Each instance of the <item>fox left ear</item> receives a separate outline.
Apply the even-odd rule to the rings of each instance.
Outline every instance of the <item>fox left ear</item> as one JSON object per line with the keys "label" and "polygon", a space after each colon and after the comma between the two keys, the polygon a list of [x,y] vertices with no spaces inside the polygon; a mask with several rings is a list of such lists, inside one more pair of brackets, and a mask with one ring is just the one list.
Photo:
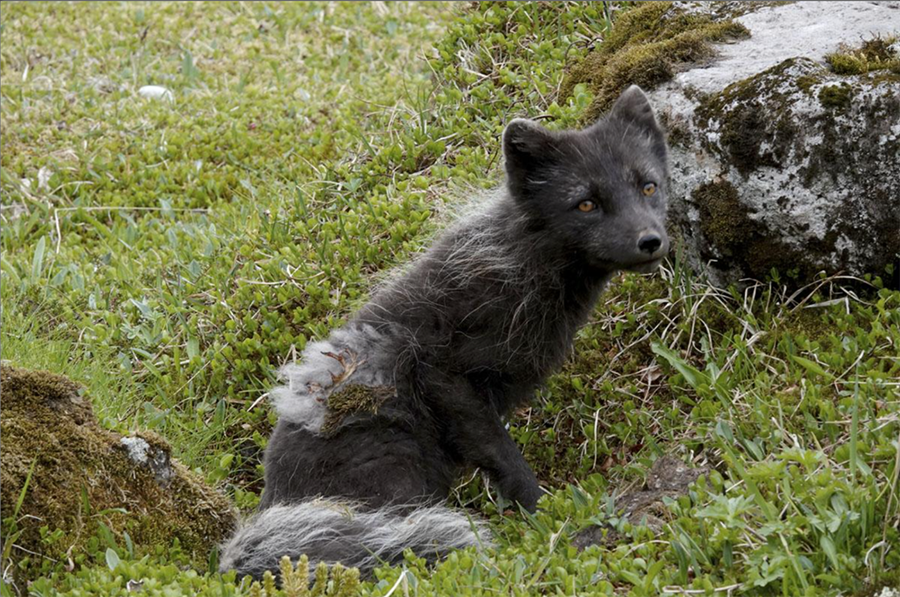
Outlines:
{"label": "fox left ear", "polygon": [[651,105],[646,95],[637,85],[632,85],[622,93],[611,109],[608,119],[618,121],[629,127],[635,126],[646,134],[651,142],[652,152],[665,164],[667,160],[668,151],[665,134],[656,119]]}
{"label": "fox left ear", "polygon": [[663,137],[663,133],[656,120],[651,104],[641,88],[636,85],[632,85],[622,93],[611,109],[609,117],[631,124],[636,124],[650,132]]}

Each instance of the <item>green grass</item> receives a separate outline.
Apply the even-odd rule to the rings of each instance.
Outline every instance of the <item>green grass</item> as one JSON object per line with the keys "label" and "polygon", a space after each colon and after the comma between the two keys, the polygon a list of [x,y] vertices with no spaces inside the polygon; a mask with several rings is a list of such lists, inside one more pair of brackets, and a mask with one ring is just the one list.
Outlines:
{"label": "green grass", "polygon": [[[260,457],[275,416],[263,397],[277,366],[350,315],[380,275],[421,249],[468,197],[500,180],[499,136],[506,121],[517,116],[539,117],[551,127],[573,127],[595,99],[583,85],[559,95],[566,65],[576,64],[603,35],[609,18],[601,3],[469,4],[3,4],[2,17],[2,237],[2,357],[24,367],[49,368],[85,383],[103,424],[117,429],[152,428],[170,441],[177,456],[250,510],[262,489]],[[510,429],[544,484],[553,491],[533,517],[514,510],[476,475],[460,485],[452,501],[490,516],[496,549],[457,552],[432,569],[411,556],[405,566],[381,569],[365,595],[657,594],[684,590],[755,595],[850,594],[898,577],[900,435],[900,293],[881,288],[881,281],[822,280],[792,296],[774,279],[742,291],[712,289],[675,259],[657,276],[621,276],[609,289],[568,364]],[[207,572],[206,562],[188,562],[172,544],[118,550],[119,563],[95,553],[95,566],[37,581],[34,595],[126,595],[128,579],[145,579],[145,594],[250,595],[248,586]],[[618,518],[610,496],[640,484],[653,461],[664,453],[713,467],[710,477],[667,505],[666,527],[658,533]],[[575,532],[598,523],[620,529],[627,542],[578,552],[570,543]],[[173,102],[142,99],[136,91],[149,83],[171,88]]]}

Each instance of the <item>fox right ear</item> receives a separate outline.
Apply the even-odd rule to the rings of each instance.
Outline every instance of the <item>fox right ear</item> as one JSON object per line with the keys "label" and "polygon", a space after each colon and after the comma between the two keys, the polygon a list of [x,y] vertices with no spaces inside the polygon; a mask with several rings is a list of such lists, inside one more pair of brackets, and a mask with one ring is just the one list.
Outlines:
{"label": "fox right ear", "polygon": [[526,175],[548,161],[548,157],[555,149],[555,139],[553,133],[532,120],[516,118],[507,125],[503,135],[503,148],[508,181],[512,189],[520,188],[525,182]]}
{"label": "fox right ear", "polygon": [[507,125],[503,135],[503,142],[504,154],[507,160],[521,160],[526,161],[539,158],[546,155],[546,151],[551,147],[553,139],[551,132],[546,129],[536,122],[528,119],[516,118]]}

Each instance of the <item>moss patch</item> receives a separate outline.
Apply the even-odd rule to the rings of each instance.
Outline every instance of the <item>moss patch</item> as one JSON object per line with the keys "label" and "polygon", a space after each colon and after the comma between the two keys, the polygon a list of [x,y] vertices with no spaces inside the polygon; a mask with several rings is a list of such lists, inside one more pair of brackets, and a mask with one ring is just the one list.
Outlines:
{"label": "moss patch", "polygon": [[728,265],[736,265],[762,280],[772,269],[804,278],[815,273],[804,266],[806,262],[794,249],[768,234],[763,225],[752,218],[748,209],[739,199],[738,191],[732,183],[723,180],[710,182],[697,187],[692,194],[692,199],[699,211],[701,231],[709,244],[718,251],[706,251],[703,256],[704,260],[725,258]]}
{"label": "moss patch", "polygon": [[885,70],[900,74],[900,57],[893,46],[898,41],[897,37],[891,37],[883,38],[878,36],[872,39],[864,41],[859,48],[855,48],[842,44],[837,52],[827,55],[826,60],[836,74],[845,75],[859,75],[881,70]]}
{"label": "moss patch", "polygon": [[[786,107],[786,101],[794,90],[794,84],[789,82],[797,71],[806,73],[795,79],[797,88],[802,84],[809,89],[813,85],[814,73],[819,68],[812,60],[801,58],[787,60],[752,77],[731,84],[720,93],[703,98],[696,111],[699,127],[707,129],[713,121],[718,121],[721,134],[721,144],[728,154],[728,162],[744,175],[763,166],[777,167],[786,156],[798,132],[791,113]],[[772,121],[776,126],[769,126]]]}
{"label": "moss patch", "polygon": [[825,107],[834,109],[840,111],[846,110],[850,105],[853,95],[852,88],[847,82],[835,85],[829,85],[822,88],[818,94],[818,98],[821,104]]}
{"label": "moss patch", "polygon": [[179,463],[170,460],[170,447],[155,434],[143,432],[128,440],[141,448],[144,464],[133,461],[121,435],[102,429],[94,417],[89,401],[78,384],[58,375],[3,366],[0,372],[3,396],[2,424],[3,452],[1,472],[4,496],[23,496],[21,508],[15,513],[16,499],[4,499],[1,506],[5,530],[14,530],[14,544],[7,554],[16,565],[16,577],[27,579],[47,571],[49,562],[82,561],[99,547],[97,536],[103,525],[119,538],[126,530],[137,547],[171,544],[177,538],[184,550],[199,561],[205,561],[209,550],[225,536],[236,520],[228,501]]}
{"label": "moss patch", "polygon": [[746,37],[750,34],[744,26],[731,20],[715,21],[711,15],[679,12],[670,2],[646,2],[624,13],[602,45],[570,69],[563,83],[561,92],[563,96],[569,95],[578,83],[587,83],[596,96],[585,113],[584,121],[594,120],[604,112],[627,86],[635,84],[647,89],[671,79],[680,65],[708,58],[715,52],[709,43]]}
{"label": "moss patch", "polygon": [[388,386],[369,386],[357,384],[350,384],[331,394],[328,399],[328,408],[322,428],[323,434],[327,436],[335,435],[348,416],[367,413],[375,414],[384,402],[396,396],[396,388]]}
{"label": "moss patch", "polygon": [[813,88],[818,84],[822,82],[822,77],[812,74],[808,75],[804,75],[797,78],[796,82],[798,87],[808,95],[813,95]]}
{"label": "moss patch", "polygon": [[701,229],[705,237],[718,248],[724,256],[732,257],[736,250],[752,230],[752,223],[749,219],[746,208],[740,203],[736,188],[729,181],[707,183],[697,188],[693,194],[693,198],[701,214]]}

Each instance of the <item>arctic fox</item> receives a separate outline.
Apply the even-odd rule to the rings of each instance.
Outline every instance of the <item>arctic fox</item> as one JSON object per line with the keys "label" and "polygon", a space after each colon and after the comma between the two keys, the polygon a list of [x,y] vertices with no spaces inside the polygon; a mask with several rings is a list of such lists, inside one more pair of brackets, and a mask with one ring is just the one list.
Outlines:
{"label": "arctic fox", "polygon": [[286,555],[359,567],[364,575],[381,562],[396,562],[406,547],[431,561],[449,550],[490,540],[482,524],[442,504],[464,467],[480,467],[506,497],[533,512],[542,493],[536,477],[504,426],[504,418],[531,398],[536,388],[562,365],[578,328],[586,322],[606,282],[619,270],[653,271],[670,245],[664,228],[668,171],[666,139],[643,92],[634,85],[623,93],[607,116],[582,131],[553,131],[523,118],[509,122],[502,139],[507,183],[482,210],[452,225],[405,273],[385,285],[343,326],[322,341],[307,345],[300,363],[287,365],[281,372],[287,384],[272,391],[279,419],[265,454],[265,488],[258,512],[225,544],[220,568],[259,577]]}

